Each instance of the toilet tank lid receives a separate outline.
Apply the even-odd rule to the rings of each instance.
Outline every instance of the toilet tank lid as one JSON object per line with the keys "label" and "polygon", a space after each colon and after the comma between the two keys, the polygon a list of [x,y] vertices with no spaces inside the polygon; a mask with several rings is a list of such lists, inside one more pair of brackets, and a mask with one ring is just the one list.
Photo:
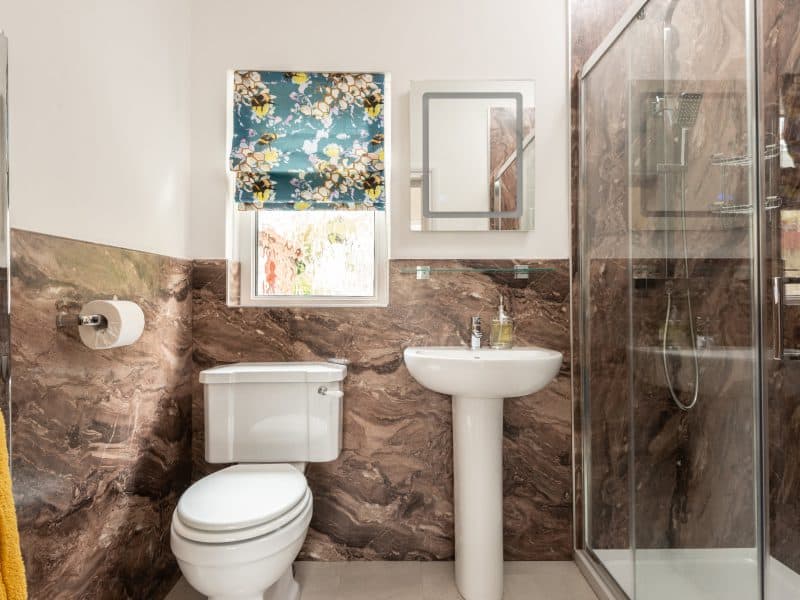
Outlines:
{"label": "toilet tank lid", "polygon": [[201,371],[199,378],[201,384],[233,383],[295,382],[331,382],[343,380],[347,373],[346,365],[324,362],[263,362],[261,363],[237,363],[224,365]]}

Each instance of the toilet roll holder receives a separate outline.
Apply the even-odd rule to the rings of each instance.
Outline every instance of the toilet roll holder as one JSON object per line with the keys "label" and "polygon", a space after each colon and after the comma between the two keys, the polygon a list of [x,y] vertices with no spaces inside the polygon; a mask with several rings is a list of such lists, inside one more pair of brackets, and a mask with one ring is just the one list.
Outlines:
{"label": "toilet roll holder", "polygon": [[64,303],[59,306],[56,316],[56,327],[62,331],[68,328],[72,329],[68,334],[70,338],[76,335],[84,345],[93,350],[105,350],[130,345],[138,341],[144,331],[145,323],[144,312],[136,302],[125,300],[119,300],[116,296],[111,300],[92,300],[77,308],[76,303]]}
{"label": "toilet roll holder", "polygon": [[102,315],[96,314],[79,315],[77,316],[65,313],[61,313],[56,316],[56,326],[58,329],[76,326],[86,326],[100,329],[108,327],[108,322],[106,317]]}

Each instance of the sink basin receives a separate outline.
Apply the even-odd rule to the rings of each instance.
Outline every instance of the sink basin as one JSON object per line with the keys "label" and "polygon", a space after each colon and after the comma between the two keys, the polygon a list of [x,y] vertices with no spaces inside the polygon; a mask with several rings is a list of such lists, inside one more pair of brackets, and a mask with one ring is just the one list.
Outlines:
{"label": "sink basin", "polygon": [[547,349],[535,347],[504,349],[483,348],[478,350],[452,347],[411,347],[404,350],[405,363],[411,374],[420,384],[433,391],[454,396],[468,396],[499,399],[527,395],[540,390],[556,376],[562,363],[562,353]]}
{"label": "sink basin", "polygon": [[405,363],[410,373],[420,384],[436,392],[452,395],[454,471],[455,565],[455,579],[460,594],[466,600],[503,600],[503,537],[502,490],[503,398],[531,394],[545,387],[557,374],[562,363],[562,353],[538,347],[499,349],[484,348],[476,350],[453,347],[409,347],[404,350]]}

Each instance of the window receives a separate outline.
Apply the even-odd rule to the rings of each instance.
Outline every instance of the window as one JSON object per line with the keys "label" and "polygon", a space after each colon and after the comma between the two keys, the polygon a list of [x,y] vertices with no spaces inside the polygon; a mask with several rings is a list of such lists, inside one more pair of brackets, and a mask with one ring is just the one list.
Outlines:
{"label": "window", "polygon": [[339,296],[368,297],[374,294],[374,218],[372,212],[319,211],[296,214],[283,211],[258,214],[256,272],[257,294],[267,296]]}
{"label": "window", "polygon": [[234,251],[241,268],[240,281],[239,304],[245,306],[386,306],[388,299],[388,241],[386,161],[389,147],[384,125],[389,121],[385,104],[387,77],[380,73],[317,73],[250,71],[232,72],[232,108],[229,123],[231,142],[228,167],[232,182]]}
{"label": "window", "polygon": [[376,211],[235,211],[234,218],[238,223],[238,256],[241,266],[241,306],[386,306],[388,298],[388,272],[386,212]]}

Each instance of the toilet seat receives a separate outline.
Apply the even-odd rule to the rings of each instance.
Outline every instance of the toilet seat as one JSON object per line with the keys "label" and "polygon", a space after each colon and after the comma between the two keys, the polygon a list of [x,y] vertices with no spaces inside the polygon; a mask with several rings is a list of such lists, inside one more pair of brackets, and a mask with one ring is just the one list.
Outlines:
{"label": "toilet seat", "polygon": [[195,483],[183,494],[173,515],[173,527],[176,533],[185,539],[204,544],[221,544],[245,541],[264,536],[288,525],[305,514],[311,508],[312,494],[302,473],[290,465],[239,464],[229,467],[208,476]]}

